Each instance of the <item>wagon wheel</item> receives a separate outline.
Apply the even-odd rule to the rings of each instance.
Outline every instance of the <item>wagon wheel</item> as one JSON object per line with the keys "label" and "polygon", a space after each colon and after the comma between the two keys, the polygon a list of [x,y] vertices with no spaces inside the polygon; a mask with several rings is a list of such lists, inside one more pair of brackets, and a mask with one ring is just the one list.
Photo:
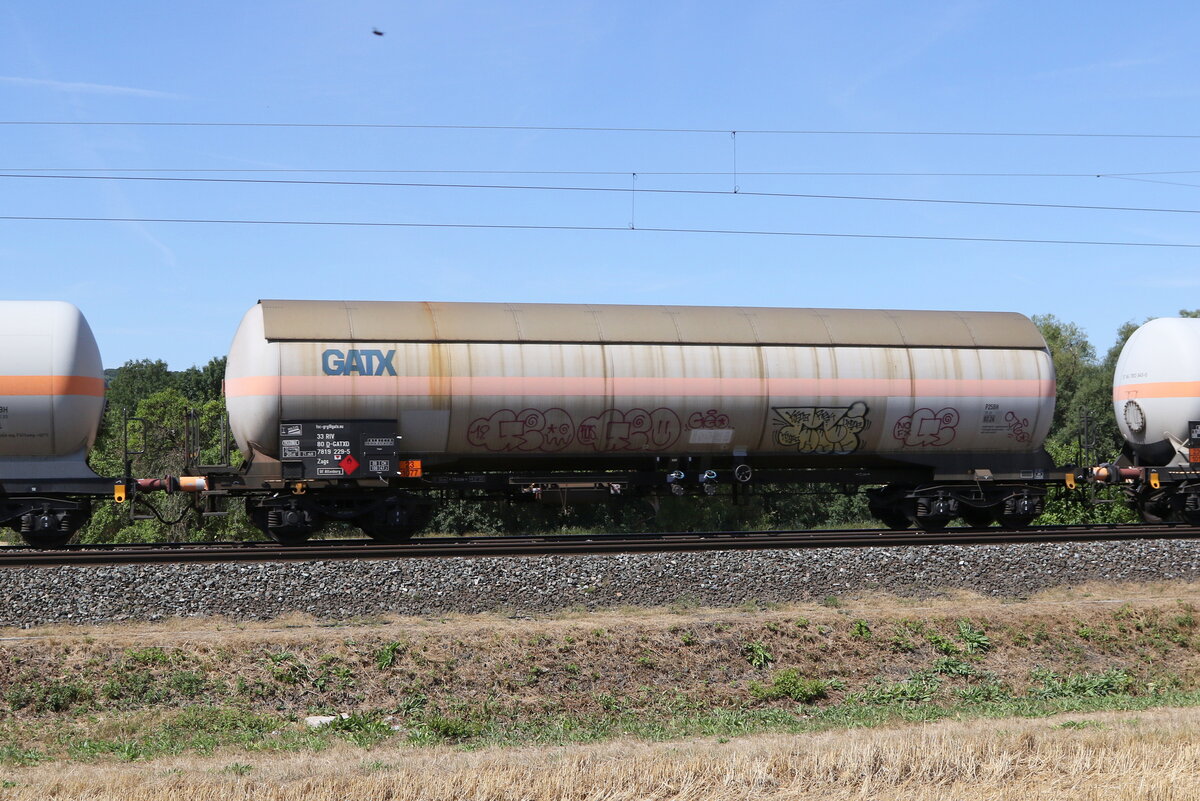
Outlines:
{"label": "wagon wheel", "polygon": [[1171,509],[1170,494],[1165,491],[1144,487],[1136,493],[1133,499],[1134,504],[1143,522],[1154,524],[1162,523],[1170,517]]}
{"label": "wagon wheel", "polygon": [[900,512],[877,511],[872,513],[877,519],[890,529],[895,530],[902,530],[910,528],[912,523],[907,516]]}
{"label": "wagon wheel", "polygon": [[989,507],[978,507],[972,506],[962,503],[959,509],[959,515],[968,526],[975,528],[985,528],[991,526],[995,520],[994,510]]}
{"label": "wagon wheel", "polygon": [[270,538],[283,545],[293,546],[305,543],[314,532],[320,528],[323,522],[310,510],[298,504],[283,505],[257,505],[248,509],[251,521]]}
{"label": "wagon wheel", "polygon": [[1010,530],[1016,530],[1024,528],[1031,524],[1039,515],[1037,514],[1010,514],[1002,513],[997,517],[1001,527]]}
{"label": "wagon wheel", "polygon": [[918,528],[927,532],[936,532],[944,530],[953,518],[953,516],[948,514],[928,515],[918,517],[914,514],[912,521]]}
{"label": "wagon wheel", "polygon": [[432,508],[429,504],[419,503],[405,497],[389,497],[375,509],[369,513],[355,518],[354,523],[373,540],[386,543],[397,543],[407,541],[427,524],[432,515]]}

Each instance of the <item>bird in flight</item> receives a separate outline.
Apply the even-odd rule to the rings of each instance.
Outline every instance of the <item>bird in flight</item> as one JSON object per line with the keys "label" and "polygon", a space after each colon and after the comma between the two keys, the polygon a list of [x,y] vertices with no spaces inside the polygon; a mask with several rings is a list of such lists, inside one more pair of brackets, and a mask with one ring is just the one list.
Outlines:
{"label": "bird in flight", "polygon": [[372,33],[377,36],[383,36],[384,34],[385,33],[376,28],[372,28]]}

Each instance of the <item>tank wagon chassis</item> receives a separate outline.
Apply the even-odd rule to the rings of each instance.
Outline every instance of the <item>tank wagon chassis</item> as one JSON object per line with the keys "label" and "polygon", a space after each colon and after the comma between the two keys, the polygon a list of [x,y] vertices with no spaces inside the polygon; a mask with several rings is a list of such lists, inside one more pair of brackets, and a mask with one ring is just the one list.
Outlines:
{"label": "tank wagon chassis", "polygon": [[46,479],[33,482],[5,480],[0,491],[0,524],[9,526],[31,545],[54,546],[65,544],[91,516],[93,498],[113,498],[115,481],[97,476],[93,478],[57,479]]}
{"label": "tank wagon chassis", "polygon": [[[219,514],[225,498],[244,498],[251,521],[266,534],[281,543],[300,544],[332,521],[354,525],[379,542],[400,542],[423,528],[446,498],[500,499],[512,502],[562,505],[619,500],[653,500],[666,497],[728,497],[733,504],[743,504],[766,487],[836,486],[847,492],[866,490],[870,511],[889,528],[937,531],[959,518],[973,528],[998,524],[1011,530],[1029,525],[1042,511],[1049,486],[1067,483],[1068,472],[1029,470],[999,475],[980,469],[953,476],[915,465],[795,469],[773,465],[757,469],[743,454],[731,461],[704,457],[645,457],[633,465],[629,459],[546,466],[541,470],[509,472],[439,468],[436,460],[411,458],[391,447],[400,440],[393,421],[305,421],[283,421],[282,460],[259,455],[238,470],[227,465],[191,466],[187,476],[164,485],[133,481],[134,492],[154,488],[197,492],[197,507],[203,514]],[[337,464],[337,472],[358,472],[361,478],[321,478],[322,465]]]}
{"label": "tank wagon chassis", "polygon": [[[400,441],[391,420],[329,422],[285,421],[283,431],[334,429],[336,438],[324,442],[300,438],[297,449],[279,461],[260,456],[237,469],[228,463],[230,437],[226,431],[221,465],[190,464],[182,476],[139,480],[131,476],[132,459],[139,454],[126,445],[124,477],[116,479],[93,475],[31,481],[6,479],[0,482],[0,524],[10,525],[31,545],[49,547],[65,544],[90,516],[93,502],[107,498],[136,507],[147,493],[188,493],[194,497],[193,509],[204,516],[224,514],[227,498],[244,499],[251,521],[269,537],[283,544],[299,545],[331,522],[349,523],[379,542],[404,542],[426,525],[439,503],[450,497],[503,499],[511,502],[564,505],[612,500],[726,496],[735,504],[746,503],[766,487],[836,486],[847,492],[866,491],[870,512],[888,528],[939,531],[958,519],[975,529],[997,524],[1008,530],[1026,527],[1042,513],[1049,487],[1119,486],[1147,523],[1178,521],[1200,526],[1200,421],[1190,424],[1194,437],[1177,445],[1180,463],[1172,467],[1136,465],[1136,455],[1090,468],[1057,468],[996,474],[980,468],[956,474],[916,465],[822,468],[753,467],[743,453],[722,468],[714,458],[647,458],[633,470],[628,460],[586,471],[587,464],[542,471],[509,472],[438,469],[436,461],[408,458],[391,447]],[[354,444],[335,453],[341,473],[360,464],[370,477],[322,479],[317,476],[328,450],[348,442]],[[189,416],[187,453],[198,454],[201,435],[194,416]],[[125,426],[142,424],[132,417]],[[134,513],[135,519],[156,516]]]}
{"label": "tank wagon chassis", "polygon": [[[14,529],[30,545],[48,547],[64,545],[90,517],[95,502],[110,499],[136,509],[149,503],[145,495],[162,492],[193,494],[195,512],[207,516],[224,514],[228,499],[243,498],[251,521],[269,537],[283,544],[300,544],[331,522],[349,523],[379,542],[405,541],[427,524],[440,502],[449,497],[496,498],[512,502],[564,505],[619,499],[634,501],[666,497],[728,496],[733,504],[746,503],[765,486],[784,487],[836,485],[849,492],[866,488],[870,511],[889,528],[937,531],[959,518],[970,526],[981,527],[997,523],[1012,530],[1029,524],[1042,510],[1048,486],[1062,483],[1062,478],[1035,482],[935,481],[921,471],[896,468],[870,469],[755,470],[743,463],[724,471],[679,463],[633,471],[518,473],[422,473],[417,460],[410,460],[404,467],[417,475],[390,479],[324,481],[280,479],[277,466],[252,465],[241,471],[228,466],[193,466],[185,476],[153,479],[95,477],[29,482],[5,480],[0,488],[0,523]],[[134,518],[149,519],[155,515],[132,512]]]}
{"label": "tank wagon chassis", "polygon": [[1096,484],[1102,486],[1118,486],[1122,488],[1130,505],[1137,510],[1144,522],[1155,524],[1173,520],[1200,527],[1200,421],[1188,421],[1189,438],[1183,441],[1171,440],[1174,455],[1164,466],[1148,466],[1141,464],[1137,451],[1129,447],[1116,462],[1101,465],[1089,471],[1089,478]]}

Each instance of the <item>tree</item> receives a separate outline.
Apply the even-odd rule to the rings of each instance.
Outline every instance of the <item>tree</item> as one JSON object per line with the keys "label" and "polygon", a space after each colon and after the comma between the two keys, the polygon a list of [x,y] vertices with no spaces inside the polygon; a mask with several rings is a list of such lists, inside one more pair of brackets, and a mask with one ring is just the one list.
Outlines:
{"label": "tree", "polygon": [[184,397],[193,403],[202,403],[221,398],[223,381],[226,364],[226,357],[218,357],[210,360],[202,369],[194,366],[174,374],[174,384]]}
{"label": "tree", "polygon": [[1060,321],[1052,315],[1040,315],[1033,318],[1047,342],[1055,367],[1057,379],[1056,407],[1048,440],[1056,446],[1074,446],[1081,429],[1083,419],[1086,412],[1099,451],[1095,456],[1102,461],[1112,459],[1119,453],[1122,442],[1112,410],[1112,379],[1118,357],[1126,341],[1139,326],[1133,322],[1127,322],[1118,330],[1116,341],[1106,352],[1103,361],[1098,361],[1095,349],[1079,326]]}
{"label": "tree", "polygon": [[[126,438],[132,451],[143,451],[130,459],[133,478],[161,478],[182,473],[188,464],[187,435],[189,411],[199,417],[201,438],[198,462],[209,465],[219,461],[224,407],[220,392],[225,370],[225,357],[211,359],[204,367],[172,372],[162,360],[133,360],[116,369],[105,372],[109,379],[109,399],[98,438],[88,461],[100,476],[123,476]],[[91,520],[79,534],[82,542],[141,542],[259,538],[259,532],[248,522],[242,504],[230,502],[228,516],[199,519],[188,510],[194,499],[188,495],[157,495],[145,497],[157,512],[156,518],[132,521],[128,506],[122,507],[110,501],[97,504]],[[142,422],[125,427],[125,414]],[[150,513],[150,507],[139,503],[136,513]],[[235,463],[241,458],[235,451],[231,456]]]}
{"label": "tree", "polygon": [[118,416],[124,409],[132,416],[139,401],[159,391],[169,388],[175,384],[175,380],[166,363],[161,360],[130,360],[114,371],[106,389],[107,408],[117,412]]}
{"label": "tree", "polygon": [[1106,354],[1104,361],[1104,365],[1107,370],[1111,371],[1115,370],[1116,363],[1125,344],[1132,335],[1141,325],[1132,321],[1128,321],[1121,326],[1118,330],[1116,340]]}
{"label": "tree", "polygon": [[[1052,315],[1037,315],[1032,318],[1046,341],[1055,369],[1057,383],[1055,408],[1051,429],[1051,438],[1070,440],[1078,429],[1081,416],[1081,409],[1090,407],[1099,384],[1098,366],[1096,362],[1096,354],[1084,331],[1076,324],[1062,322]],[[1095,416],[1096,409],[1088,409]]]}

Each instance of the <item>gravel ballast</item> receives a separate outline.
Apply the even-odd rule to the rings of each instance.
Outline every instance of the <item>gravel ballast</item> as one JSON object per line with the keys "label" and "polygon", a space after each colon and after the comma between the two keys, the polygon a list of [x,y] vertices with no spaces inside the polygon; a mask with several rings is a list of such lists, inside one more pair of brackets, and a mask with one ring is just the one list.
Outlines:
{"label": "gravel ballast", "polygon": [[26,627],[62,622],[85,623],[216,616],[242,620],[268,619],[298,612],[324,619],[343,619],[382,614],[419,615],[497,611],[513,614],[540,614],[562,610],[683,604],[722,607],[750,602],[771,603],[814,600],[875,590],[924,598],[958,588],[998,597],[1021,597],[1049,588],[1093,581],[1142,582],[1200,579],[1200,541],[1155,540],[1066,544],[890,547],[581,556],[409,559],[390,561],[324,561],[252,564],[154,565],[0,569],[0,583],[7,601],[0,616],[0,627]]}

